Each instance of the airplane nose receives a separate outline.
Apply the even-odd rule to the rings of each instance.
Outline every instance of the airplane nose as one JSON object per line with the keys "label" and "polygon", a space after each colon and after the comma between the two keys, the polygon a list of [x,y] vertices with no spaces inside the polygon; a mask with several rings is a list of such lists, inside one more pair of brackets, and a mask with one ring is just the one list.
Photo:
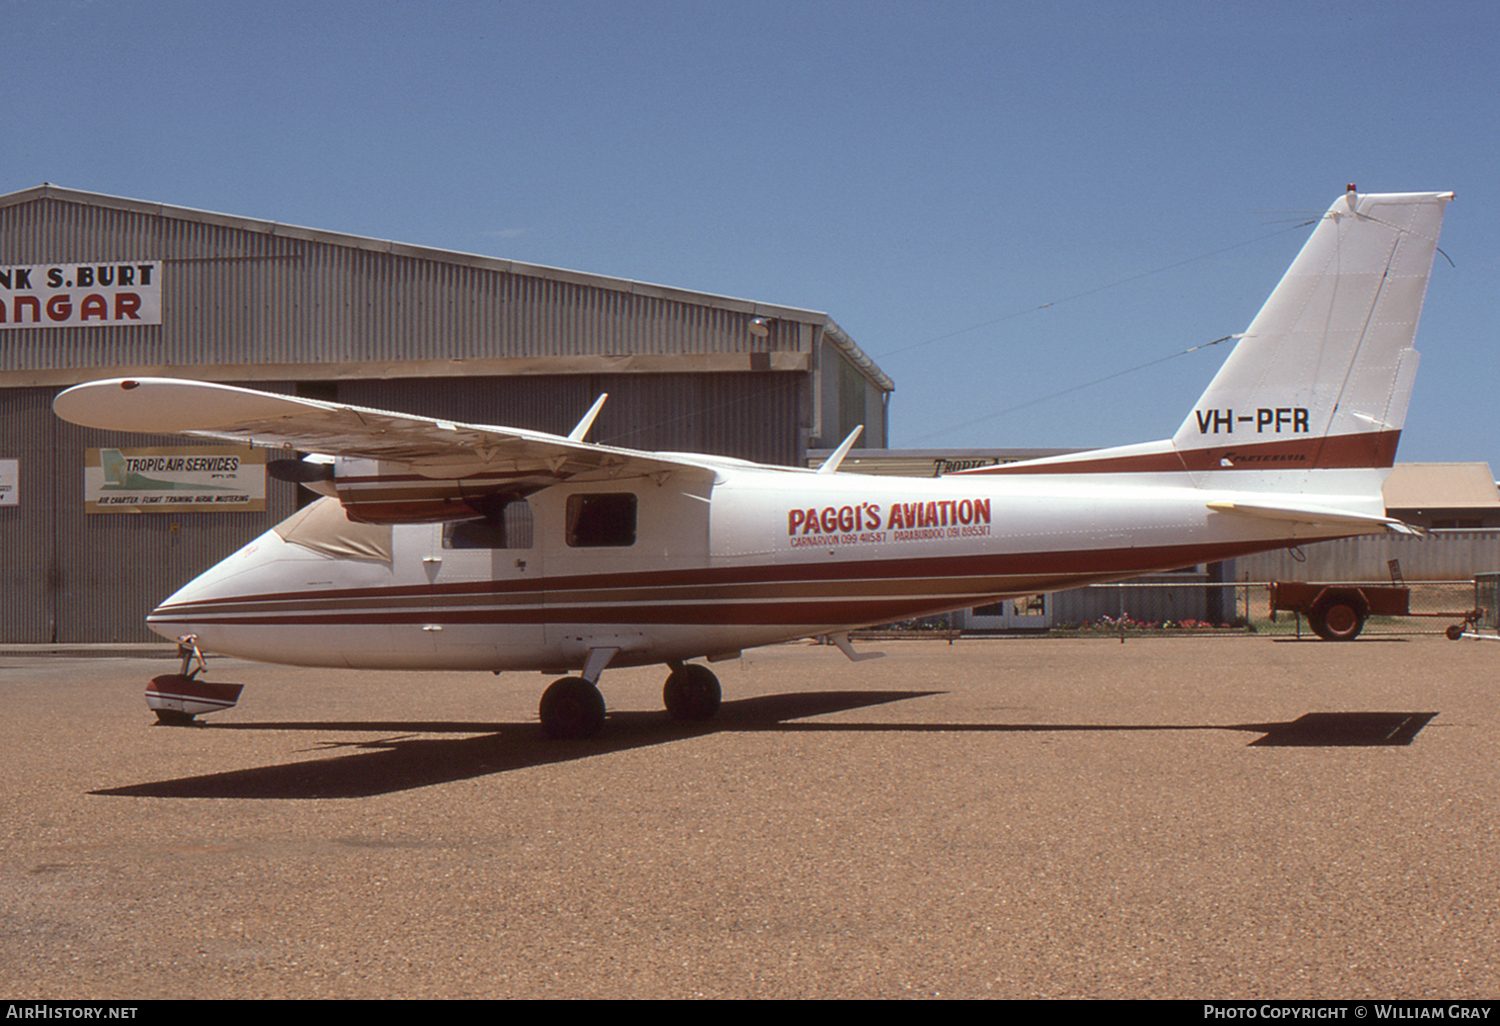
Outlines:
{"label": "airplane nose", "polygon": [[183,636],[175,631],[175,627],[167,622],[168,616],[162,612],[166,603],[158,606],[147,616],[146,623],[147,627],[155,633],[168,640],[177,641]]}
{"label": "airplane nose", "polygon": [[244,611],[248,598],[271,589],[268,585],[275,575],[273,565],[283,558],[285,543],[273,532],[268,532],[184,585],[157,606],[147,617],[147,626],[157,634],[174,641],[186,634],[197,634],[203,647],[224,651],[224,630],[237,609]]}
{"label": "airplane nose", "polygon": [[157,634],[174,641],[186,634],[196,634],[206,642],[214,635],[211,618],[224,599],[233,597],[232,592],[223,586],[220,571],[222,563],[190,581],[156,606],[147,617],[147,626]]}
{"label": "airplane nose", "polygon": [[[204,651],[274,663],[349,666],[397,643],[391,626],[400,610],[349,629],[350,602],[359,609],[375,601],[369,595],[392,586],[390,527],[384,528],[383,545],[359,547],[327,526],[349,526],[336,499],[324,499],[287,519],[183,586],[151,611],[146,622],[152,631],[172,641],[192,633]],[[321,505],[326,523],[320,535],[314,513]],[[346,629],[331,633],[334,622]]]}

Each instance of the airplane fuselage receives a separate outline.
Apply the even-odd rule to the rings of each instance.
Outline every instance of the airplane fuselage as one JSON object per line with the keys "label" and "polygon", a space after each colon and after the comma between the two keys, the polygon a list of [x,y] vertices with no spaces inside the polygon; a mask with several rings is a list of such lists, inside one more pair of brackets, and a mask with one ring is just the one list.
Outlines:
{"label": "airplane fuselage", "polygon": [[[731,655],[743,648],[960,609],[1006,597],[1053,591],[1211,561],[1349,532],[1217,514],[1187,474],[976,476],[919,479],[775,470],[724,463],[710,483],[682,485],[672,480],[557,485],[515,503],[488,533],[480,521],[369,526],[383,537],[375,556],[287,540],[274,529],[190,583],[151,613],[151,628],[170,639],[193,633],[207,649],[264,661],[373,668],[566,670],[581,667],[592,649],[617,648],[613,666]],[[331,498],[332,524],[347,523]],[[1233,498],[1228,487],[1206,497]]]}

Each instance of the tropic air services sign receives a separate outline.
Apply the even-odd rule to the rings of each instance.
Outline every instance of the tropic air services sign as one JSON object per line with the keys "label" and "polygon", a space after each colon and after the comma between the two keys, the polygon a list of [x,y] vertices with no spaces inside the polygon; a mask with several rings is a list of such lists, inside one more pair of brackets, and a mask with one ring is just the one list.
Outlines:
{"label": "tropic air services sign", "polygon": [[92,449],[85,450],[85,509],[87,513],[259,512],[266,508],[266,451],[240,447],[171,446],[154,448]]}
{"label": "tropic air services sign", "polygon": [[83,327],[117,327],[129,325],[153,325],[162,323],[162,262],[70,263],[27,265],[0,265],[0,329]]}

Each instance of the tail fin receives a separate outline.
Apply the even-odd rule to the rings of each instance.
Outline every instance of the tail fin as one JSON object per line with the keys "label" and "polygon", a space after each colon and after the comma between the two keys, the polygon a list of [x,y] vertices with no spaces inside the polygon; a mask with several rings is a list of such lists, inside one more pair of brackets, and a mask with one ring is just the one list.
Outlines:
{"label": "tail fin", "polygon": [[1352,189],[1323,215],[1307,243],[1173,438],[1172,445],[1188,471],[1237,470],[1300,471],[1329,468],[1387,468],[1392,465],[1414,378],[1418,355],[1412,347],[1446,204],[1453,193],[1359,194]]}

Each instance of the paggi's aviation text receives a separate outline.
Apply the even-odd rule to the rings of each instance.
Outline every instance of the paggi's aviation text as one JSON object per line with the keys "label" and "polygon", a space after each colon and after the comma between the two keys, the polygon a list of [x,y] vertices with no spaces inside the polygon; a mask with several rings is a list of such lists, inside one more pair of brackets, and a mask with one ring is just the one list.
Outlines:
{"label": "paggi's aviation text", "polygon": [[787,515],[787,534],[791,546],[816,546],[880,543],[887,541],[920,541],[985,536],[990,533],[991,501],[988,497],[920,502],[897,502],[885,504],[866,502],[818,508],[790,509]]}

